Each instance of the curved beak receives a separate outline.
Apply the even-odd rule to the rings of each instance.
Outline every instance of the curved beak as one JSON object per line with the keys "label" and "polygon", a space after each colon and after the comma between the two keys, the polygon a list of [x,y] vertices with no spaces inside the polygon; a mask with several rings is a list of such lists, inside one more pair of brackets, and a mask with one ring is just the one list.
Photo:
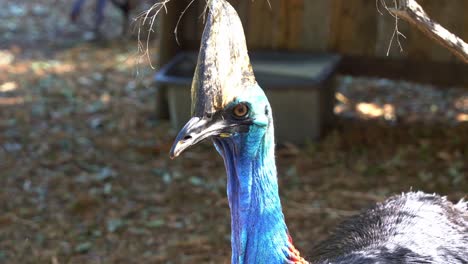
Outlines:
{"label": "curved beak", "polygon": [[170,151],[170,158],[173,159],[177,157],[185,150],[190,147],[195,145],[200,142],[209,137],[219,135],[226,126],[223,122],[217,122],[211,119],[205,118],[196,117],[192,117],[181,130],[177,136],[174,142]]}

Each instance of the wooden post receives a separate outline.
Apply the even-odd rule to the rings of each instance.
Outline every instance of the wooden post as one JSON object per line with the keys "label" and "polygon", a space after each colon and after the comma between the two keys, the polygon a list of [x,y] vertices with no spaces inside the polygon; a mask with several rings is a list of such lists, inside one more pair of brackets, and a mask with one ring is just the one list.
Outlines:
{"label": "wooden post", "polygon": [[303,22],[302,29],[302,49],[312,51],[326,51],[329,44],[330,28],[330,22],[331,4],[329,0],[305,0],[303,4],[304,5],[304,9],[302,17]]}
{"label": "wooden post", "polygon": [[376,7],[373,1],[363,0],[355,0],[351,1],[345,0],[330,0],[331,7],[330,36],[329,50],[350,55],[363,55],[370,56],[374,55],[377,36],[377,14]]}
{"label": "wooden post", "polygon": [[[158,29],[160,33],[159,46],[159,55],[157,61],[157,67],[159,68],[169,62],[177,53],[180,49],[176,41],[174,30],[177,24],[179,18],[186,5],[185,1],[177,0],[179,1],[171,1],[165,5],[167,5],[167,14],[163,9],[161,12],[160,23]],[[165,86],[157,84],[156,89],[157,89],[156,94],[156,117],[162,119],[169,119],[169,112],[167,98],[167,90]]]}

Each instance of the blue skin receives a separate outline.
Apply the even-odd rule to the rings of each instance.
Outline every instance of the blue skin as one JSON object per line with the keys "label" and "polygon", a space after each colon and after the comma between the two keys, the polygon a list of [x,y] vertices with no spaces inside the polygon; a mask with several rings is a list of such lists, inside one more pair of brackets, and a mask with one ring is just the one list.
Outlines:
{"label": "blue skin", "polygon": [[271,108],[263,91],[258,85],[251,88],[241,96],[237,97],[231,104],[246,103],[250,111],[248,116],[254,120],[247,133],[236,133],[227,138],[221,137],[213,138],[214,145],[223,158],[227,172],[227,192],[231,213],[231,225],[232,263],[240,264],[247,263],[294,263],[290,258],[292,254],[290,250],[289,234],[285,223],[278,191],[277,174],[274,153],[274,132]]}
{"label": "blue skin", "polygon": [[[104,17],[104,11],[107,1],[108,0],[97,0],[96,4],[95,15],[95,22],[94,27],[95,25],[95,31],[98,31],[101,24],[102,24]],[[86,0],[76,0],[73,5],[70,17],[74,20],[77,19],[81,11],[81,9]]]}

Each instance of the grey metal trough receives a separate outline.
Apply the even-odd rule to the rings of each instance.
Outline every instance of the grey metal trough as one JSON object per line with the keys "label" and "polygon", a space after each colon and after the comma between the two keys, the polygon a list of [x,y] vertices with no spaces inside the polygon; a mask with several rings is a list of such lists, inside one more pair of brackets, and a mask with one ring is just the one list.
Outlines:
{"label": "grey metal trough", "polygon": [[[275,135],[278,143],[290,142],[296,144],[303,144],[309,141],[317,140],[333,122],[334,92],[333,78],[340,59],[339,55],[329,54],[292,53],[286,52],[252,52],[250,56],[253,69],[258,83],[264,90],[272,106],[275,125]],[[185,52],[179,54],[156,74],[155,79],[159,85],[164,85],[167,89],[169,112],[172,126],[176,129],[180,129],[190,117],[190,88],[198,54],[194,52]]]}

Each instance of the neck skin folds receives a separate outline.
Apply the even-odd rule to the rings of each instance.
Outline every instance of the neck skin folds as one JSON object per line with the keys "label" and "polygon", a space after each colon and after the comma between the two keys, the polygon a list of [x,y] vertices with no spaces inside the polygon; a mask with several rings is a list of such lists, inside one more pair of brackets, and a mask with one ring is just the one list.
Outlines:
{"label": "neck skin folds", "polygon": [[232,263],[236,264],[253,263],[307,263],[300,257],[299,253],[293,246],[285,223],[278,192],[277,175],[274,154],[274,140],[273,133],[268,131],[263,135],[259,145],[252,147],[247,142],[257,141],[252,131],[247,134],[225,139],[215,139],[214,142],[217,149],[224,158],[228,178],[227,183],[227,190],[231,214],[231,229]]}

